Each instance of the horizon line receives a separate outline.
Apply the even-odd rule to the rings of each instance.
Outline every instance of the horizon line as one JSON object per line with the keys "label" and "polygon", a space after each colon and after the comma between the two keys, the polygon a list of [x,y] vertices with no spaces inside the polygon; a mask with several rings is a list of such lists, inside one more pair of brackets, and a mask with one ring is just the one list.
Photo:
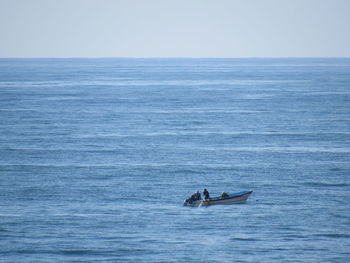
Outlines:
{"label": "horizon line", "polygon": [[129,56],[122,57],[124,56],[118,57],[119,56],[113,57],[114,56],[109,57],[105,57],[101,56],[102,57],[95,56],[97,57],[93,57],[85,56],[87,57],[80,56],[76,56],[78,57],[0,57],[0,59],[349,59],[350,57],[350,56],[318,56],[305,56],[307,57],[299,56],[301,57],[295,56],[291,56],[269,57],[234,57],[183,57],[179,56],[179,57],[172,56],[166,57],[167,56],[161,57],[127,57]]}

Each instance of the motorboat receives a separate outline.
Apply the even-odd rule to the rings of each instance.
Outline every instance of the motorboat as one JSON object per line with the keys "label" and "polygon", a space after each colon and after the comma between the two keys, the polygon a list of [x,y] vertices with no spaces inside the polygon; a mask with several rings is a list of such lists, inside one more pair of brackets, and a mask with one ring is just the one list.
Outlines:
{"label": "motorboat", "polygon": [[228,194],[224,193],[220,196],[207,199],[203,199],[193,200],[193,198],[187,198],[184,202],[184,206],[191,206],[196,207],[213,205],[222,204],[241,204],[246,202],[248,198],[252,193],[254,191],[244,191],[235,193],[232,194]]}

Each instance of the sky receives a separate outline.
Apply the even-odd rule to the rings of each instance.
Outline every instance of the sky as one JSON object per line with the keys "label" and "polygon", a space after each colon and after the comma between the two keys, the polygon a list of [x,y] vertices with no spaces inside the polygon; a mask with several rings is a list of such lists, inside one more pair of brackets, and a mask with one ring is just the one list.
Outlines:
{"label": "sky", "polygon": [[26,58],[31,57],[233,57],[350,57],[350,0],[0,0],[0,57]]}

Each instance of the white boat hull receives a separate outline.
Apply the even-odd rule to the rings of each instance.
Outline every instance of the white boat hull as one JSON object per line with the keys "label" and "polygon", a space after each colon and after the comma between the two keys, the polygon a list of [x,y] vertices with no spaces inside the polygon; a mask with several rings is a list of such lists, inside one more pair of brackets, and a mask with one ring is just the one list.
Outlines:
{"label": "white boat hull", "polygon": [[231,194],[227,197],[223,198],[221,197],[217,197],[211,198],[208,200],[198,200],[190,202],[185,200],[184,203],[185,206],[191,206],[195,207],[202,206],[206,206],[220,204],[240,204],[245,203],[253,191],[245,191],[247,192],[242,192]]}

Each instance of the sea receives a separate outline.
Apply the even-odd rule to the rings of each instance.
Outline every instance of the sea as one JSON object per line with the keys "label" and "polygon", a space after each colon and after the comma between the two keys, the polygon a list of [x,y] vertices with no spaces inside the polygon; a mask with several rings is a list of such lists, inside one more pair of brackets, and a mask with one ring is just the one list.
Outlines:
{"label": "sea", "polygon": [[[246,58],[242,59],[188,58],[110,58],[34,59],[0,59],[0,262],[121,262],[125,263],[172,262],[208,262],[295,263],[320,262],[341,263],[350,262],[350,58]],[[183,200],[197,190],[202,192],[206,187],[211,196],[253,190],[246,204],[193,207],[183,206]]]}

